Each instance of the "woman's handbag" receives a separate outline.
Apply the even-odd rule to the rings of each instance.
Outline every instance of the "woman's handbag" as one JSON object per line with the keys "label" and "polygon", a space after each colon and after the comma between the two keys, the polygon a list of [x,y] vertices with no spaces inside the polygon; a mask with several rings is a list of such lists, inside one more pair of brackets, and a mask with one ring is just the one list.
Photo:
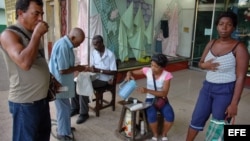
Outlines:
{"label": "woman's handbag", "polygon": [[157,109],[161,109],[167,102],[168,101],[166,97],[156,97],[154,101],[154,105]]}
{"label": "woman's handbag", "polygon": [[[155,97],[154,101],[154,105],[157,109],[161,109],[167,102],[168,101],[167,97]],[[153,74],[152,73],[154,83],[154,87],[157,92],[156,82],[155,84],[155,78]]]}
{"label": "woman's handbag", "polygon": [[[208,128],[206,134],[206,136],[205,141],[223,141],[224,139],[224,125],[226,125],[230,124],[227,120],[217,120],[213,118],[212,118],[209,123]],[[231,125],[232,124],[234,124],[234,122],[235,118],[233,116],[232,121]]]}

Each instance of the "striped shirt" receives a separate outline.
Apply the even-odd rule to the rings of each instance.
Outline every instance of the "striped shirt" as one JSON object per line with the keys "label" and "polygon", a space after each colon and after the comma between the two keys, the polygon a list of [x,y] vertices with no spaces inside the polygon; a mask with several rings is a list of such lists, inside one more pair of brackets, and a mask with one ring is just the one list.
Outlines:
{"label": "striped shirt", "polygon": [[206,75],[206,79],[208,82],[215,83],[227,83],[232,82],[236,80],[236,72],[235,74],[236,61],[235,57],[233,53],[234,49],[236,48],[239,43],[239,41],[230,52],[226,54],[219,56],[215,56],[211,51],[212,47],[214,43],[212,44],[210,49],[206,57],[205,58],[205,62],[211,59],[214,59],[214,62],[218,62],[219,64],[216,71],[214,71],[208,70]]}

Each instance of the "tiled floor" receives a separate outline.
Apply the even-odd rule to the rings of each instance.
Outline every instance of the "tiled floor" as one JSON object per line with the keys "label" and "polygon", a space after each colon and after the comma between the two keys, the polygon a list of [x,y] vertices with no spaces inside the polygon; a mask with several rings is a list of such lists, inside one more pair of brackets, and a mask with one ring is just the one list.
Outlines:
{"label": "tiled floor", "polygon": [[[174,77],[171,83],[171,87],[169,93],[169,99],[174,109],[175,113],[175,121],[173,126],[171,130],[168,135],[169,137],[169,141],[185,141],[186,134],[194,105],[200,88],[205,75],[205,73],[203,72],[186,69],[181,71],[173,72]],[[118,123],[119,118],[122,107],[117,102],[116,106],[116,110],[112,112],[111,108],[106,109],[100,112],[100,117],[95,117],[94,113],[90,110],[90,118],[84,123],[79,125],[75,123],[77,118],[77,116],[72,117],[72,125],[77,129],[74,133],[77,141],[120,141],[121,139],[116,136],[115,131],[117,129]],[[12,129],[11,121],[11,117],[8,111],[7,99],[8,91],[0,91],[0,141],[11,141],[11,127]],[[250,114],[249,110],[250,104],[250,89],[244,89],[239,107],[238,114],[236,118],[236,124],[250,124]],[[197,135],[196,141],[203,141],[205,134],[205,130]],[[131,96],[139,99],[140,100],[144,100],[144,95],[134,92]],[[53,102],[51,104],[51,110],[52,118],[55,118],[55,110]],[[145,79],[137,80],[138,86],[145,86]],[[52,136],[51,141],[57,141]],[[121,100],[117,94],[117,101]]]}

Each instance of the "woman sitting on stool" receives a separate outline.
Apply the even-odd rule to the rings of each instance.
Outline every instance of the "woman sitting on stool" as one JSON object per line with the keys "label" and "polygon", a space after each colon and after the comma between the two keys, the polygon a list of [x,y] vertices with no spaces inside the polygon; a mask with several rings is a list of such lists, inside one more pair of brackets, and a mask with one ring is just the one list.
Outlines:
{"label": "woman sitting on stool", "polygon": [[[159,109],[156,108],[153,103],[155,99],[155,97],[167,97],[170,85],[170,81],[173,77],[171,73],[165,70],[165,68],[168,62],[168,60],[165,55],[161,54],[157,54],[152,56],[151,61],[151,67],[144,67],[140,70],[128,71],[125,80],[134,79],[133,76],[138,75],[145,75],[147,79],[147,87],[140,87],[137,89],[140,93],[145,94],[146,94],[146,100],[144,100],[148,103],[152,103],[152,105],[146,109],[147,117],[150,127],[153,133],[153,135],[152,140],[153,140],[157,141],[158,137],[158,132],[157,113],[158,111],[163,115],[164,119],[164,123],[163,130],[161,134],[162,138],[161,139],[162,141],[166,141],[168,140],[167,135],[168,131],[169,131],[173,124],[174,118],[174,112],[172,107],[169,102],[168,100],[163,107]],[[155,85],[154,83],[155,80]]]}

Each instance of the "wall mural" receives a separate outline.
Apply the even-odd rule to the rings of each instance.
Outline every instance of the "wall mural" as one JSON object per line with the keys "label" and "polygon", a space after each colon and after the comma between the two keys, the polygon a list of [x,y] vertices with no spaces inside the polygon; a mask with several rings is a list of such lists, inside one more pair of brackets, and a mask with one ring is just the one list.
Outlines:
{"label": "wall mural", "polygon": [[[94,0],[95,6],[98,12],[101,16],[103,27],[107,34],[107,46],[110,50],[114,52],[117,58],[121,60],[122,62],[128,60],[128,58],[134,58],[138,61],[145,62],[145,56],[151,56],[151,48],[153,37],[152,38],[153,32],[153,15],[153,4],[147,3],[143,0],[127,0],[127,8],[125,12],[119,15],[115,0]],[[150,61],[148,58],[146,61]]]}
{"label": "wall mural", "polygon": [[142,11],[143,17],[145,24],[145,26],[149,26],[148,25],[152,16],[153,11],[152,4],[147,3],[143,0],[127,0],[127,7],[129,7],[130,3],[133,2],[134,4],[134,13],[133,13],[135,17],[137,10],[138,12],[138,10],[141,5],[141,9]]}
{"label": "wall mural", "polygon": [[118,32],[119,22],[118,24],[119,19],[119,15],[117,10],[117,6],[116,5],[115,0],[94,0],[94,3],[96,7],[98,12],[101,16],[101,20],[102,20],[103,27],[107,34],[107,46],[110,50],[114,52],[114,53],[118,58]]}

